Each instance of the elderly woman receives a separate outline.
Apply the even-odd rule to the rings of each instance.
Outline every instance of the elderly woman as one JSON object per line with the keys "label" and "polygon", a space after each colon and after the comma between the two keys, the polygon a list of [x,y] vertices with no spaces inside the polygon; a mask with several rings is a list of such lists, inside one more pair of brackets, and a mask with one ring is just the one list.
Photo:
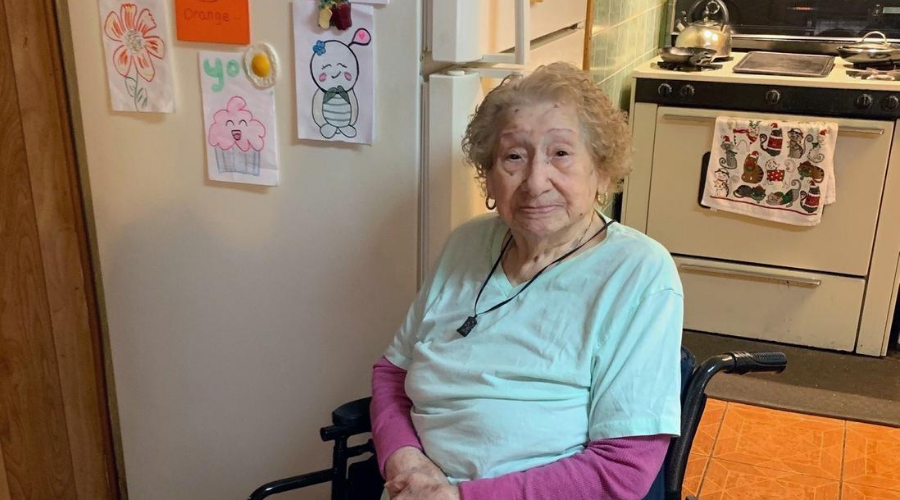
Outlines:
{"label": "elderly woman", "polygon": [[565,63],[542,67],[526,77],[510,78],[489,93],[471,120],[462,145],[487,193],[486,205],[497,212],[463,224],[450,237],[431,277],[427,280],[383,358],[373,367],[372,433],[386,484],[385,497],[401,500],[503,500],[640,499],[646,494],[664,459],[671,436],[680,432],[679,363],[683,306],[682,290],[674,263],[664,248],[643,234],[610,220],[597,210],[629,172],[629,136],[625,120],[585,73]]}

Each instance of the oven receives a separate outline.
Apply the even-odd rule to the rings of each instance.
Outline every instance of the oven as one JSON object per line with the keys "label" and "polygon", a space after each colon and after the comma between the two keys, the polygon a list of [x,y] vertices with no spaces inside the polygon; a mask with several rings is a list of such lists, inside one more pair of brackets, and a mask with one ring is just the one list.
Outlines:
{"label": "oven", "polygon": [[[685,290],[685,329],[879,356],[886,354],[900,274],[900,147],[896,147],[899,114],[892,102],[900,97],[900,83],[851,79],[839,60],[833,75],[811,85],[809,78],[737,74],[729,71],[743,56],[737,53],[735,59],[714,70],[689,73],[666,71],[653,61],[636,68],[633,77],[631,120],[635,151],[634,170],[626,184],[622,202],[622,223],[640,229],[664,245],[674,256]],[[721,115],[765,120],[834,121],[840,126],[834,156],[837,202],[825,207],[820,225],[808,227],[794,226],[706,208],[698,200],[710,152],[716,118]]]}

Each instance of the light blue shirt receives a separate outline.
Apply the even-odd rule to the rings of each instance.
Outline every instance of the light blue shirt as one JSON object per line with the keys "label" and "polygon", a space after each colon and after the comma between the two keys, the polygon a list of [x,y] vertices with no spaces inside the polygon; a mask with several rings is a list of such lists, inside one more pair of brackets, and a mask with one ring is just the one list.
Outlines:
{"label": "light blue shirt", "polygon": [[[494,214],[466,223],[451,234],[434,273],[423,287],[385,355],[394,364],[407,370],[406,391],[413,404],[411,416],[426,453],[454,482],[501,475],[547,464],[582,451],[586,442],[607,438],[680,433],[680,351],[683,309],[682,287],[673,260],[662,246],[640,232],[614,222],[610,224],[603,242],[548,269],[523,293],[500,309],[479,316],[477,325],[466,338],[456,331],[471,313],[478,291],[498,256],[508,227]],[[479,313],[514,295],[524,284],[512,286],[500,265],[487,283],[479,303]]]}

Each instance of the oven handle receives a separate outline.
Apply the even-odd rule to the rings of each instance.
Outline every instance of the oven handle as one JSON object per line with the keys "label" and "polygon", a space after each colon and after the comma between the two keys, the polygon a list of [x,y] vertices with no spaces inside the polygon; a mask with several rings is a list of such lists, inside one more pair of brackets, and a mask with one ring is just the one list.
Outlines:
{"label": "oven handle", "polygon": [[781,283],[794,286],[809,288],[815,288],[821,285],[821,280],[813,278],[790,276],[776,273],[730,269],[721,268],[712,266],[683,263],[679,265],[679,269],[684,271],[717,276],[733,277],[745,279],[758,280]]}
{"label": "oven handle", "polygon": [[[844,126],[838,128],[838,133],[852,133],[870,135],[882,135],[886,132],[883,128],[873,127],[864,127]],[[665,113],[662,118],[668,119],[703,122],[715,121],[717,117],[709,116],[688,115]]]}

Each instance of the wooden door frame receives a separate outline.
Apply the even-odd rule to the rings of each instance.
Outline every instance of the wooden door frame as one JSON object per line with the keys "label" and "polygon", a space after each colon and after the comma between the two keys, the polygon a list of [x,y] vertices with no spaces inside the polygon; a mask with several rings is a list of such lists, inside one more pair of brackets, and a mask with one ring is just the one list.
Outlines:
{"label": "wooden door frame", "polygon": [[[34,493],[81,500],[117,500],[121,498],[110,420],[107,375],[96,289],[85,215],[82,178],[76,158],[71,110],[77,108],[68,90],[58,12],[55,0],[0,0],[0,43],[7,60],[0,67],[1,90],[10,97],[5,112],[15,124],[0,137],[16,158],[16,165],[7,165],[9,173],[17,175],[20,199],[7,202],[14,210],[5,215],[23,222],[7,225],[8,236],[27,238],[27,247],[3,249],[12,278],[6,280],[7,290],[25,290],[32,295],[12,300],[13,308],[21,304],[31,316],[19,321],[13,317],[7,339],[14,350],[5,358],[10,378],[18,377],[22,383],[0,383],[0,401],[7,402],[7,412],[0,412],[0,459],[7,482],[7,490],[14,500]],[[29,470],[42,463],[52,464],[53,470]],[[0,312],[11,316],[22,312],[0,308]],[[47,409],[49,417],[39,414]]]}

